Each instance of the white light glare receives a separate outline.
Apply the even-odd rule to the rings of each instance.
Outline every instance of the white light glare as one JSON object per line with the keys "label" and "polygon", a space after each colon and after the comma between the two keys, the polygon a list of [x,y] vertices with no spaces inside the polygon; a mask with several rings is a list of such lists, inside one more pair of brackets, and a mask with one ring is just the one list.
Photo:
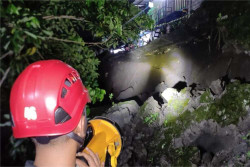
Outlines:
{"label": "white light glare", "polygon": [[161,95],[167,102],[171,99],[173,98],[171,97],[174,97],[178,95],[178,91],[176,89],[172,88],[167,88],[167,89],[162,92],[164,93],[161,93]]}
{"label": "white light glare", "polygon": [[154,6],[153,2],[149,2],[149,6],[148,4],[149,8],[153,8]]}

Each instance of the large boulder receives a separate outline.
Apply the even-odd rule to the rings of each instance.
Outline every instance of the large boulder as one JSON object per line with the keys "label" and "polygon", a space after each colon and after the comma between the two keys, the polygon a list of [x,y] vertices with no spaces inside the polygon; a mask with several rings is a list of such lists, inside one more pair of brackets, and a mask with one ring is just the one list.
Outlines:
{"label": "large boulder", "polygon": [[162,112],[161,111],[161,107],[157,101],[156,101],[152,96],[148,98],[141,107],[140,109],[140,113],[139,113],[141,117],[144,121],[146,123],[151,127],[157,127],[162,125],[165,119]]}
{"label": "large boulder", "polygon": [[121,102],[117,104],[116,104],[110,108],[109,107],[108,111],[103,115],[110,119],[114,121],[119,124],[120,128],[122,128],[122,129],[128,124],[132,121],[131,120],[139,110],[139,105],[135,102],[137,101],[132,100],[131,101]]}
{"label": "large boulder", "polygon": [[[211,82],[226,75],[230,78],[241,78],[250,81],[250,75],[249,71],[250,61],[250,57],[247,52],[243,51],[239,53],[236,48],[228,47],[223,50],[223,52],[212,56],[207,46],[207,44],[194,42],[196,39],[185,31],[178,32],[178,31],[169,35],[165,35],[145,46],[129,52],[121,54],[108,56],[106,59],[102,59],[101,69],[104,84],[107,90],[113,93],[115,98],[118,100],[126,99],[144,94],[150,94],[159,83],[164,82],[168,87],[172,87],[181,81],[185,82],[189,85],[196,83],[200,83],[200,86],[204,88],[209,86]],[[216,90],[218,84],[216,83],[211,85],[216,87],[214,90],[216,94],[221,92],[221,89]]]}

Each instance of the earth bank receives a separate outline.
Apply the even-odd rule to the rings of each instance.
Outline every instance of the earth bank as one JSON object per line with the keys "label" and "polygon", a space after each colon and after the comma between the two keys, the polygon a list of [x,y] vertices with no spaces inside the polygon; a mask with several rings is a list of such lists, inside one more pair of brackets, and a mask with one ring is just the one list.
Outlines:
{"label": "earth bank", "polygon": [[[214,94],[215,89],[215,85],[210,85],[209,89],[202,89],[187,87],[178,92],[175,88],[167,88],[163,91],[159,93],[159,97],[163,99],[163,103],[156,101],[154,97],[149,97],[141,107],[134,101],[127,101],[116,104],[108,110],[105,115],[119,123],[124,134],[124,147],[118,161],[120,166],[215,166],[246,166],[250,164],[250,109],[250,84],[246,83],[241,83],[237,80],[232,80],[223,88],[223,81],[217,80],[212,83],[219,83],[216,90],[223,90],[218,94]],[[163,96],[166,90],[169,96]]]}

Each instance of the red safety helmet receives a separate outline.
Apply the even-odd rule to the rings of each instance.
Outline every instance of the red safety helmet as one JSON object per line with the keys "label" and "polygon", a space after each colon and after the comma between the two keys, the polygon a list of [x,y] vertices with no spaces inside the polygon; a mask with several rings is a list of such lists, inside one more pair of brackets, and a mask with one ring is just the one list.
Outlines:
{"label": "red safety helmet", "polygon": [[75,69],[59,60],[45,60],[36,62],[28,66],[19,76],[16,80],[12,88],[10,98],[10,107],[13,126],[12,126],[14,138],[34,137],[43,136],[51,136],[67,134],[75,129],[79,122],[82,114],[85,107],[86,103],[90,101],[87,90],[84,86],[77,71]]}

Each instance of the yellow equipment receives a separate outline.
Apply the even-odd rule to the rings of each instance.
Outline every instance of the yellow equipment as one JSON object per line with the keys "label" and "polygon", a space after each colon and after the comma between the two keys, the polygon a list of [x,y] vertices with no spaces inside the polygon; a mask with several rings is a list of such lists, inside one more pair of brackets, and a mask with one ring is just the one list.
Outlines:
{"label": "yellow equipment", "polygon": [[[84,146],[90,148],[94,153],[98,153],[101,162],[105,162],[105,166],[117,167],[117,159],[120,154],[122,148],[123,142],[123,138],[118,124],[115,122],[111,120],[104,117],[95,117],[94,119],[90,120],[88,126]],[[84,148],[83,152],[88,153]]]}

